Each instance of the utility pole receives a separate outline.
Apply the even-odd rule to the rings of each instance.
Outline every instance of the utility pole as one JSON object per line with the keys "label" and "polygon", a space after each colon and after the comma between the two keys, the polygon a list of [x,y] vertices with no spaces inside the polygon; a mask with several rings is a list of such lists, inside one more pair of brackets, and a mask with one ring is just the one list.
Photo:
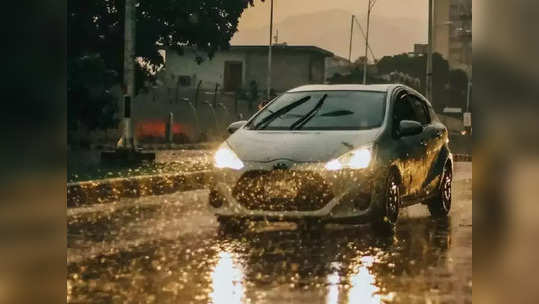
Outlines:
{"label": "utility pole", "polygon": [[[359,24],[358,19],[356,16],[355,19],[356,23],[355,23],[358,27],[363,37],[363,39],[366,39],[366,37],[365,33],[362,28],[360,22]],[[373,62],[376,62],[376,57],[373,52],[369,44],[368,47],[368,48],[372,58]]]}
{"label": "utility pole", "polygon": [[372,9],[376,1],[377,0],[368,0],[367,21],[366,37],[365,50],[364,64],[363,73],[363,84],[366,84],[367,72],[368,60],[369,40],[370,15],[372,10]]}
{"label": "utility pole", "polygon": [[433,102],[432,97],[432,61],[433,39],[433,0],[428,0],[428,41],[427,52],[426,75],[426,87],[425,91],[427,100],[428,100],[432,103]]}
{"label": "utility pole", "polygon": [[[121,138],[117,143],[115,151],[101,151],[101,160],[108,161],[118,161],[122,162],[129,161],[155,161],[155,153],[151,152],[147,152],[137,151],[135,145],[135,139],[133,133],[133,128],[131,118],[132,103],[134,99],[135,91],[135,32],[136,15],[135,0],[125,0],[124,29],[124,52],[123,56],[124,62],[123,76],[124,104],[123,133]],[[170,121],[173,119],[170,116]]]}
{"label": "utility pole", "polygon": [[267,96],[268,100],[272,97],[270,96],[271,88],[271,83],[272,63],[272,44],[273,24],[273,0],[271,0],[270,9],[270,25],[269,40],[268,61],[268,65],[267,86]]}
{"label": "utility pole", "polygon": [[130,150],[135,151],[135,146],[131,116],[132,102],[134,98],[134,88],[135,78],[134,64],[135,28],[135,19],[136,15],[135,0],[125,0],[124,32],[123,77],[124,101],[123,135],[117,146],[118,149]]}
{"label": "utility pole", "polygon": [[354,20],[355,16],[353,14],[351,17],[351,25],[350,34],[349,51],[349,62],[352,63],[351,58],[352,50],[352,46],[353,30]]}
{"label": "utility pole", "polygon": [[467,95],[466,108],[466,112],[470,112],[470,104],[471,94],[472,86],[472,82],[469,78],[467,85]]}

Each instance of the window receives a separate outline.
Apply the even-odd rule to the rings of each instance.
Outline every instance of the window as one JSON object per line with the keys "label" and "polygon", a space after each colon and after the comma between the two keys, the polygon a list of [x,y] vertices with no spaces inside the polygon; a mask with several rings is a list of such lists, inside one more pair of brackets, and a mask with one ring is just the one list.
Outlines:
{"label": "window", "polygon": [[223,89],[228,92],[232,91],[236,91],[242,87],[242,83],[243,63],[240,61],[225,61],[224,72]]}
{"label": "window", "polygon": [[381,126],[385,115],[386,93],[370,91],[313,91],[309,92],[300,92],[286,93],[280,96],[254,118],[249,125],[250,129],[284,130],[296,129],[301,130],[359,130],[376,128]]}
{"label": "window", "polygon": [[393,117],[394,123],[393,125],[397,128],[402,120],[410,120],[417,121],[416,114],[411,104],[409,96],[411,95],[405,95],[407,94],[399,96],[395,104],[394,113]]}
{"label": "window", "polygon": [[416,118],[416,121],[420,122],[423,125],[430,123],[430,118],[426,108],[426,106],[424,102],[415,96],[409,95],[411,102],[411,104],[414,110]]}
{"label": "window", "polygon": [[415,96],[408,94],[403,94],[398,97],[394,107],[393,116],[393,134],[396,135],[400,124],[400,121],[405,120],[417,121],[423,125],[430,123],[430,115],[428,114],[426,104],[421,100]]}

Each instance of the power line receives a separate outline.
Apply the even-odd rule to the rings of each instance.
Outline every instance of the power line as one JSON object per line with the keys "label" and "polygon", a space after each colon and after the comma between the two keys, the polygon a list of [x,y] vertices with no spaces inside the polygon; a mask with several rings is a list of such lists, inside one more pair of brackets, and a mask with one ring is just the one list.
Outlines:
{"label": "power line", "polygon": [[368,60],[369,40],[369,34],[370,18],[371,12],[377,0],[368,0],[367,21],[366,37],[365,38],[366,42],[365,47],[365,59],[363,65],[363,84],[366,84],[367,80],[367,72]]}
{"label": "power line", "polygon": [[[364,31],[359,22],[357,17],[355,17],[356,22],[355,22],[359,28],[362,35],[366,42],[366,35]],[[369,44],[367,46],[370,53],[374,62],[376,62],[376,57],[373,52]]]}

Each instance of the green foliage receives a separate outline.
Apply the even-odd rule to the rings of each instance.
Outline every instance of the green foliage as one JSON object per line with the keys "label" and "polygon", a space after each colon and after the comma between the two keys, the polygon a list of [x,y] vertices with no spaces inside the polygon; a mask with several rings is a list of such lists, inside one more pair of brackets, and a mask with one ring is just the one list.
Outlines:
{"label": "green foliage", "polygon": [[[377,64],[378,69],[380,74],[388,74],[395,71],[404,73],[416,78],[420,79],[421,83],[419,91],[423,93],[425,92],[426,84],[426,56],[410,56],[405,53],[393,56],[384,56]],[[432,57],[433,67],[433,96],[443,91],[448,83],[449,71],[449,63],[440,54],[434,53]]]}
{"label": "green foliage", "polygon": [[[136,25],[136,40],[135,55],[150,64],[144,70],[139,67],[137,74],[137,89],[140,89],[145,80],[151,80],[155,71],[163,64],[163,59],[157,50],[165,48],[182,53],[182,48],[186,46],[195,46],[200,50],[208,53],[211,58],[218,49],[228,49],[230,39],[237,30],[238,20],[242,13],[249,5],[253,5],[254,0],[207,0],[203,1],[195,0],[139,0],[137,4]],[[124,0],[69,0],[68,5],[68,58],[75,58],[90,54],[99,54],[103,59],[107,68],[114,70],[122,77],[123,54]]]}
{"label": "green foliage", "polygon": [[[355,68],[351,70],[350,74],[344,75],[339,74],[341,73],[336,73],[328,79],[328,82],[332,84],[363,84],[363,65],[361,64],[355,66]],[[367,83],[370,84],[376,83],[379,84],[384,83],[388,83],[388,81],[380,77],[377,73],[373,73],[370,68],[368,68],[367,79]]]}
{"label": "green foliage", "polygon": [[447,104],[447,106],[458,107],[464,107],[467,96],[468,84],[468,77],[465,71],[458,69],[456,70],[451,70],[449,73],[449,87],[450,93],[449,91],[450,100]]}
{"label": "green foliage", "polygon": [[68,60],[68,67],[67,92],[67,118],[68,130],[73,131],[82,128],[91,131],[97,129],[115,128],[118,122],[115,116],[117,109],[117,103],[110,91],[111,87],[118,80],[115,71],[107,70],[103,59],[98,55],[94,55]]}
{"label": "green foliage", "polygon": [[259,90],[258,85],[256,81],[252,80],[249,84],[249,99],[251,103],[256,102],[258,101],[259,95]]}
{"label": "green foliage", "polygon": [[[370,71],[375,69],[369,68],[367,83],[402,83],[412,87],[424,94],[426,86],[426,56],[412,56],[405,53],[392,56],[385,56],[376,63],[376,72]],[[456,106],[461,107],[465,102],[467,83],[467,76],[465,72],[461,70],[450,70],[448,62],[439,53],[433,53],[433,103],[436,108],[440,109],[446,106]],[[332,83],[362,83],[363,77],[363,67],[356,64],[356,69],[354,69],[350,75],[336,75],[329,80]],[[355,63],[360,63],[363,58],[359,58]],[[415,79],[420,80],[417,84]]]}
{"label": "green foliage", "polygon": [[[67,16],[68,42],[67,46],[68,74],[68,112],[69,128],[76,128],[79,124],[84,124],[88,129],[105,128],[115,124],[112,119],[114,110],[112,98],[108,92],[112,84],[105,79],[105,75],[113,73],[117,76],[110,79],[116,84],[120,83],[123,76],[124,14],[124,0],[68,0]],[[230,39],[237,30],[238,20],[242,13],[249,5],[253,5],[254,0],[139,0],[136,4],[136,35],[135,56],[147,64],[143,66],[136,64],[135,82],[136,92],[140,92],[146,82],[155,80],[155,72],[163,65],[163,59],[158,50],[166,48],[181,53],[184,46],[194,46],[212,57],[217,50],[228,48]]]}

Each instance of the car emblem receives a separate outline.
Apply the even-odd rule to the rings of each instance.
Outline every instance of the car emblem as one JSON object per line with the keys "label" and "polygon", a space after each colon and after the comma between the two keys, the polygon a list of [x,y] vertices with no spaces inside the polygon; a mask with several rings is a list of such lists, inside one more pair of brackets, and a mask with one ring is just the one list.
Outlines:
{"label": "car emblem", "polygon": [[288,164],[281,162],[274,164],[273,169],[284,170],[285,170],[289,168]]}

